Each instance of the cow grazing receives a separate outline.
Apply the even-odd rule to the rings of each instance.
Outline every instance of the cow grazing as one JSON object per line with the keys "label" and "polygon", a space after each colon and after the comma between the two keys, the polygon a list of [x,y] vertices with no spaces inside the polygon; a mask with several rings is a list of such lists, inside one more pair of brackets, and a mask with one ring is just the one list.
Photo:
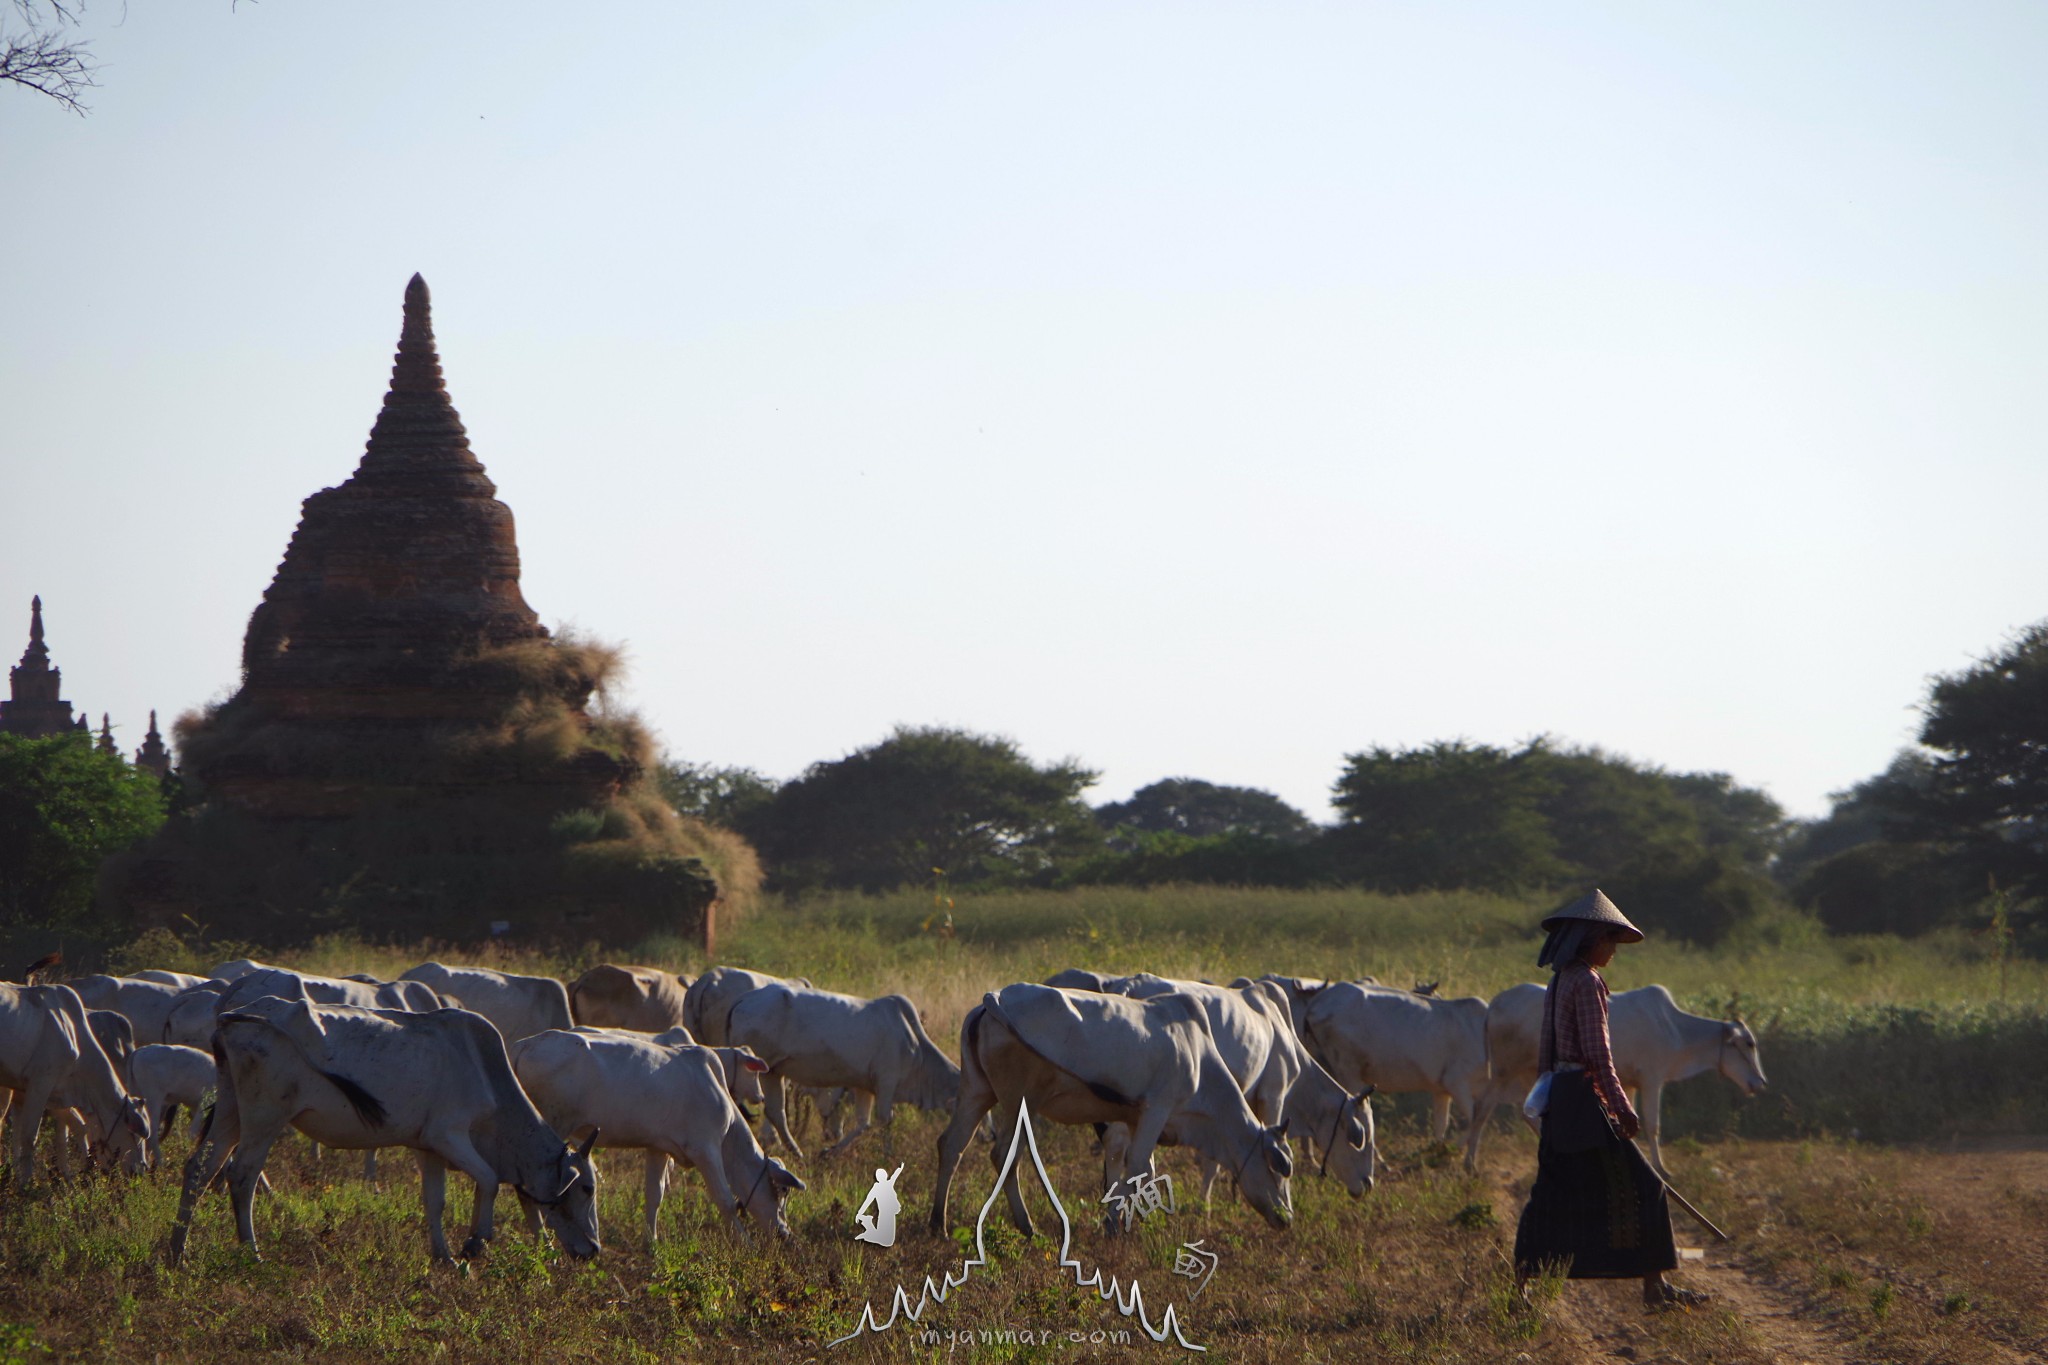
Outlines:
{"label": "cow grazing", "polygon": [[452,967],[431,961],[409,969],[399,979],[422,983],[441,995],[459,1000],[462,1007],[484,1016],[495,1025],[508,1043],[548,1029],[567,1029],[574,1025],[568,992],[563,983],[552,977],[513,974],[477,967]]}
{"label": "cow grazing", "polygon": [[24,1187],[32,1183],[35,1140],[47,1109],[78,1109],[98,1133],[97,1145],[104,1154],[124,1161],[144,1147],[150,1135],[147,1116],[125,1090],[115,1068],[94,1033],[80,998],[66,986],[19,987],[0,983],[0,1088],[5,1088],[14,1119],[11,1154],[15,1183]]}
{"label": "cow grazing", "polygon": [[[938,1172],[930,1226],[943,1235],[950,1227],[947,1210],[952,1176],[972,1133],[993,1108],[1001,1131],[1014,1131],[1019,1106],[1027,1103],[1035,1118],[1068,1124],[1124,1123],[1133,1133],[1118,1183],[1148,1171],[1154,1150],[1161,1141],[1191,1146],[1233,1172],[1245,1200],[1275,1227],[1286,1228],[1292,1218],[1288,1180],[1293,1166],[1281,1126],[1262,1127],[1217,1051],[1200,1004],[1179,992],[1144,1001],[1018,982],[986,997],[963,1021],[960,1095],[951,1122],[939,1142]],[[1033,1231],[1014,1169],[1004,1185],[1012,1220],[1028,1237]]]}
{"label": "cow grazing", "polygon": [[[1241,987],[1219,987],[1208,983],[1172,980],[1145,975],[1124,979],[1128,988],[1116,993],[1144,1000],[1179,991],[1201,1005],[1218,1053],[1244,1093],[1254,1115],[1263,1123],[1281,1123],[1289,1136],[1322,1153],[1319,1170],[1335,1177],[1354,1198],[1371,1190],[1377,1156],[1374,1118],[1369,1101],[1371,1084],[1349,1094],[1302,1045],[1297,1036],[1285,993],[1273,983],[1249,983]],[[1219,1168],[1204,1157],[1202,1197],[1208,1198]],[[1105,1142],[1106,1164],[1117,1160],[1117,1143]]]}
{"label": "cow grazing", "polygon": [[[765,1084],[767,1114],[772,1131],[797,1157],[804,1155],[787,1127],[782,1081],[813,1087],[844,1087],[874,1096],[874,1115],[888,1130],[898,1098],[927,1110],[950,1109],[959,1090],[960,1071],[928,1038],[913,1002],[898,994],[873,1000],[779,983],[744,993],[727,1014],[725,1043],[751,1048],[770,1068]],[[872,1125],[864,1112],[854,1129],[820,1154],[827,1159],[846,1149]]]}
{"label": "cow grazing", "polygon": [[685,1041],[664,1042],[626,1033],[580,1030],[544,1032],[519,1041],[510,1052],[515,1073],[549,1124],[564,1138],[601,1130],[607,1146],[644,1149],[644,1215],[646,1244],[653,1246],[672,1161],[697,1169],[731,1233],[741,1233],[741,1214],[787,1238],[790,1232],[782,1208],[790,1192],[804,1188],[802,1181],[764,1153],[731,1097],[738,1074],[759,1078],[766,1065],[739,1049],[710,1050]]}
{"label": "cow grazing", "polygon": [[657,1033],[678,1025],[685,1025],[684,994],[688,983],[677,975],[659,968],[602,964],[587,971],[567,988],[575,1023],[588,1026],[624,1028],[644,1033]]}
{"label": "cow grazing", "polygon": [[443,1228],[446,1170],[451,1164],[476,1183],[475,1212],[464,1256],[478,1255],[491,1237],[498,1186],[510,1183],[528,1210],[538,1210],[570,1255],[588,1258],[600,1250],[589,1140],[574,1152],[546,1125],[512,1072],[503,1040],[490,1022],[467,1010],[447,1009],[421,1014],[320,1005],[266,996],[222,1013],[214,1044],[220,1091],[207,1133],[185,1168],[182,1196],[171,1243],[171,1262],[180,1260],[197,1198],[225,1168],[239,1236],[254,1251],[253,1195],[270,1147],[292,1126],[325,1146],[359,1149],[406,1145],[418,1153],[431,1252],[436,1261],[451,1259]]}
{"label": "cow grazing", "polygon": [[[1651,985],[1613,994],[1609,1000],[1612,1049],[1617,1072],[1625,1088],[1639,1093],[1640,1132],[1653,1168],[1665,1175],[1659,1143],[1661,1096],[1667,1084],[1715,1070],[1752,1097],[1764,1091],[1767,1083],[1753,1032],[1741,1019],[1720,1020],[1683,1011],[1663,985]],[[1546,987],[1527,982],[1504,990],[1490,1002],[1487,1031],[1493,1074],[1469,1138],[1468,1162],[1475,1160],[1483,1124],[1498,1102],[1519,1104],[1538,1075],[1537,1063]]]}
{"label": "cow grazing", "polygon": [[191,1114],[190,1132],[196,1136],[206,1095],[216,1087],[216,1069],[212,1054],[194,1048],[162,1044],[150,1044],[137,1048],[130,1062],[134,1094],[144,1107],[150,1122],[148,1149],[149,1164],[154,1165],[160,1155],[161,1140],[179,1105],[186,1106]]}
{"label": "cow grazing", "polygon": [[[1486,1036],[1487,1003],[1477,997],[1441,998],[1363,982],[1307,983],[1267,977],[1286,992],[1299,1036],[1311,1052],[1346,1089],[1371,1085],[1381,1093],[1427,1092],[1432,1098],[1432,1134],[1438,1142],[1447,1139],[1453,1104],[1470,1125],[1489,1082]],[[1476,1162],[1476,1146],[1468,1137],[1467,1162]]]}

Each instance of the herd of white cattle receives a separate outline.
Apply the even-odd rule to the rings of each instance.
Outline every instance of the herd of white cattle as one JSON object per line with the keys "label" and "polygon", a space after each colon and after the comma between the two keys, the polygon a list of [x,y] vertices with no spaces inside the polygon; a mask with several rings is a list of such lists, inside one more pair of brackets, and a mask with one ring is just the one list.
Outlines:
{"label": "herd of white cattle", "polygon": [[[599,965],[574,982],[427,962],[392,980],[320,977],[244,960],[219,965],[210,979],[161,970],[0,989],[0,1114],[12,1105],[11,1173],[29,1185],[42,1118],[57,1121],[56,1162],[65,1173],[78,1152],[132,1172],[155,1164],[163,1130],[185,1106],[195,1140],[170,1245],[181,1256],[197,1199],[224,1179],[241,1241],[255,1248],[254,1202],[270,1147],[291,1128],[330,1148],[416,1152],[432,1256],[450,1259],[442,1218],[449,1165],[478,1189],[465,1257],[491,1239],[497,1190],[510,1184],[535,1235],[546,1225],[570,1255],[597,1254],[595,1144],[644,1152],[645,1236],[651,1245],[674,1164],[693,1168],[735,1235],[752,1223],[788,1236],[785,1203],[805,1183],[762,1144],[805,1157],[788,1124],[786,1086],[809,1093],[837,1156],[879,1123],[885,1145],[896,1102],[951,1114],[939,1145],[930,1227],[946,1232],[951,1179],[971,1139],[1013,1127],[1020,1104],[1041,1121],[1094,1126],[1101,1139],[1106,1192],[1145,1178],[1160,1144],[1191,1146],[1202,1162],[1204,1198],[1224,1170],[1248,1205],[1277,1228],[1289,1225],[1296,1160],[1360,1198],[1372,1188],[1377,1160],[1372,1093],[1428,1092],[1436,1139],[1446,1139],[1453,1105],[1465,1116],[1468,1168],[1495,1106],[1519,1101],[1535,1078],[1544,987],[1518,984],[1489,1000],[1282,976],[1214,983],[1073,971],[991,992],[962,1019],[958,1065],[935,1046],[907,997],[859,998],[744,969],[716,967],[693,979],[646,967]],[[1643,1138],[1659,1171],[1659,1098],[1667,1083],[1715,1070],[1752,1096],[1766,1086],[1754,1036],[1746,1024],[1683,1012],[1661,985],[1614,994],[1610,1011],[1617,1070],[1639,1097]],[[1013,1170],[1005,1195],[1016,1226],[1032,1231]]]}

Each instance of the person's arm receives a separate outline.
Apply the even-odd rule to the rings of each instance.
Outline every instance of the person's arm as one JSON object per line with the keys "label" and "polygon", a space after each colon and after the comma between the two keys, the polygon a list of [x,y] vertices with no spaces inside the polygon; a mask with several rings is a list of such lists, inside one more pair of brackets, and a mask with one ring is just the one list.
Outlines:
{"label": "person's arm", "polygon": [[1639,1128],[1639,1120],[1625,1093],[1613,1060],[1609,1027],[1607,990],[1596,974],[1588,970],[1577,1004],[1576,1016],[1579,1026],[1578,1042],[1586,1073],[1613,1127],[1625,1138],[1633,1137]]}

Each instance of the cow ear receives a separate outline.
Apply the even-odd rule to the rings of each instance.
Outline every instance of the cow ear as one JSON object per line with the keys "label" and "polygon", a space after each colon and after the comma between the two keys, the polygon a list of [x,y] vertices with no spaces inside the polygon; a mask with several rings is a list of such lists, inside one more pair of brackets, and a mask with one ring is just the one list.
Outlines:
{"label": "cow ear", "polygon": [[799,1191],[806,1188],[805,1182],[778,1162],[770,1158],[769,1182],[775,1188],[786,1191]]}
{"label": "cow ear", "polygon": [[766,1073],[769,1069],[766,1063],[751,1055],[743,1055],[740,1059],[740,1064],[745,1071],[756,1073]]}

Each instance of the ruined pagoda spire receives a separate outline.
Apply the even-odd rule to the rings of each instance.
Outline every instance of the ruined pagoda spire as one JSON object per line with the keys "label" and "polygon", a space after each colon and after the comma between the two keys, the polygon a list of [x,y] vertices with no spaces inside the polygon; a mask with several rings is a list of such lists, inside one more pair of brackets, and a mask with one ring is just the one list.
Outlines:
{"label": "ruined pagoda spire", "polygon": [[134,762],[137,767],[156,773],[160,778],[168,776],[170,769],[170,756],[159,729],[156,710],[152,709],[149,714],[149,727],[142,745],[136,752]]}
{"label": "ruined pagoda spire", "polygon": [[50,655],[45,641],[40,596],[32,597],[29,643],[18,665],[9,670],[10,698],[0,702],[0,732],[36,737],[64,733],[72,728],[72,705],[61,697],[61,670],[50,665]]}
{"label": "ruined pagoda spire", "polygon": [[40,664],[46,667],[49,659],[49,653],[46,645],[40,596],[35,594],[32,599],[29,643],[20,663],[25,667]]}
{"label": "ruined pagoda spire", "polygon": [[415,273],[405,291],[401,334],[387,391],[355,477],[422,487],[442,487],[450,491],[490,498],[497,491],[469,447],[466,431],[447,391],[433,335],[430,294],[423,277]]}
{"label": "ruined pagoda spire", "polygon": [[112,735],[109,714],[102,712],[102,727],[95,746],[100,753],[119,758],[119,750]]}

